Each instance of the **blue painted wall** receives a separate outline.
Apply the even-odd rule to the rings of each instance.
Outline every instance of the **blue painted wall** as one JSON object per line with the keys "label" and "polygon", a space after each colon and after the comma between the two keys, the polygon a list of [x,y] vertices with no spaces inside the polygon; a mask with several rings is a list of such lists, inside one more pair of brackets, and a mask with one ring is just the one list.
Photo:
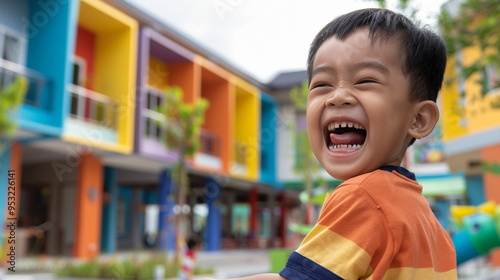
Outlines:
{"label": "blue painted wall", "polygon": [[261,181],[272,184],[276,184],[276,146],[278,115],[278,106],[275,100],[268,95],[262,92],[261,95],[261,167]]}
{"label": "blue painted wall", "polygon": [[131,211],[132,207],[132,190],[130,187],[122,186],[118,188],[118,199],[117,204],[118,206],[117,217],[117,221],[122,224],[118,227],[118,222],[117,224],[117,235],[118,239],[126,239],[130,237],[131,233],[131,219],[132,215]]}
{"label": "blue painted wall", "polygon": [[71,64],[74,51],[79,1],[49,1],[29,0],[29,15],[25,20],[25,30],[28,40],[27,67],[43,74],[47,78],[48,82],[44,97],[46,108],[42,108],[24,105],[20,109],[19,119],[20,127],[44,134],[56,136],[61,135],[64,121],[69,109],[69,96],[66,91],[66,86],[70,81],[72,70]]}
{"label": "blue painted wall", "polygon": [[117,169],[110,167],[105,167],[104,172],[104,191],[108,194],[109,200],[103,204],[102,227],[101,250],[105,253],[114,253],[116,250],[116,232],[117,218],[118,196]]}
{"label": "blue painted wall", "polygon": [[160,208],[159,215],[159,223],[158,230],[157,245],[158,249],[167,251],[171,251],[175,250],[175,226],[173,217],[173,208],[175,204],[173,200],[173,194],[175,194],[175,185],[172,180],[170,174],[169,170],[164,170],[161,174],[159,179],[158,188],[158,203]]}
{"label": "blue painted wall", "polygon": [[[0,220],[4,221],[4,218],[6,218],[7,193],[8,179],[8,170],[10,166],[11,145],[7,145],[2,153],[0,153],[0,192],[2,195],[2,199],[0,199]],[[0,246],[3,246],[4,239],[0,239]]]}
{"label": "blue painted wall", "polygon": [[483,177],[481,176],[467,176],[466,179],[466,183],[467,193],[469,201],[468,203],[471,205],[475,205],[476,206],[481,204],[485,202],[485,197],[483,183]]}

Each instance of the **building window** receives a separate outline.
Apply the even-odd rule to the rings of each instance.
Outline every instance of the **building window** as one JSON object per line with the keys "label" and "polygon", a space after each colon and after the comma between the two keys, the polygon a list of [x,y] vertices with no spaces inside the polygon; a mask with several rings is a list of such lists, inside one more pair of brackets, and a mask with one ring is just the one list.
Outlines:
{"label": "building window", "polygon": [[165,138],[165,134],[166,116],[160,112],[160,109],[163,105],[165,101],[164,92],[156,89],[150,88],[147,93],[147,102],[146,107],[144,111],[145,121],[145,136],[151,139],[155,140],[159,142],[163,142]]}
{"label": "building window", "polygon": [[[0,24],[0,51],[1,59],[16,63],[24,66],[25,59],[26,53],[25,55],[26,40],[22,36],[22,35],[5,27]],[[0,87],[3,88],[7,86],[13,82],[17,78],[18,74],[8,70],[1,68],[0,79]]]}

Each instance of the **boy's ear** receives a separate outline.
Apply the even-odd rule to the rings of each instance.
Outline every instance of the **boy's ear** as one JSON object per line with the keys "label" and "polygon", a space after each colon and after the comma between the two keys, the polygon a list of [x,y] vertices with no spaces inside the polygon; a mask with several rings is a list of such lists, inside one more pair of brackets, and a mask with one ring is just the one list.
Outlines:
{"label": "boy's ear", "polygon": [[420,139],[425,137],[431,133],[438,121],[439,117],[439,110],[437,104],[433,101],[429,100],[425,100],[420,102],[416,105],[414,113],[414,117],[408,133],[413,137],[417,139]]}

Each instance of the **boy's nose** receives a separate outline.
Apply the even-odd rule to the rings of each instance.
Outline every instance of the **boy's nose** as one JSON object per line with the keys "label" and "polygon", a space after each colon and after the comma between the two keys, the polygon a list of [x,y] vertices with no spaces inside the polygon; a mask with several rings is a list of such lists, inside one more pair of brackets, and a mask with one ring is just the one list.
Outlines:
{"label": "boy's nose", "polygon": [[325,102],[326,107],[331,106],[337,107],[347,105],[353,105],[357,103],[357,102],[356,98],[351,95],[348,89],[344,88],[337,88],[328,96]]}

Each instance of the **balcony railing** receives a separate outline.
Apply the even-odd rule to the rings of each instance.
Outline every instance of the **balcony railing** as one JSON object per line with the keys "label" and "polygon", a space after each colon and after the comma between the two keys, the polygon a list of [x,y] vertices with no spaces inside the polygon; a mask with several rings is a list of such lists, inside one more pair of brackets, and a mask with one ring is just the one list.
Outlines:
{"label": "balcony railing", "polygon": [[243,166],[246,166],[247,150],[247,146],[240,142],[235,142],[234,145],[234,159],[235,163],[239,164]]}
{"label": "balcony railing", "polygon": [[107,96],[73,84],[69,84],[68,89],[71,96],[70,116],[75,119],[88,122],[114,130],[116,130],[116,125],[118,102],[115,100]]}
{"label": "balcony railing", "polygon": [[164,114],[150,109],[143,109],[143,115],[145,118],[145,136],[150,139],[154,140],[158,142],[164,142],[166,133],[165,133],[167,118]]}
{"label": "balcony railing", "polygon": [[50,109],[49,84],[46,78],[41,74],[22,65],[0,58],[0,88],[6,88],[19,77],[23,77],[27,79],[28,85],[28,89],[24,99],[23,104],[43,109]]}
{"label": "balcony railing", "polygon": [[220,137],[208,131],[209,130],[202,129],[200,135],[200,148],[199,152],[220,158],[221,156],[221,142]]}

